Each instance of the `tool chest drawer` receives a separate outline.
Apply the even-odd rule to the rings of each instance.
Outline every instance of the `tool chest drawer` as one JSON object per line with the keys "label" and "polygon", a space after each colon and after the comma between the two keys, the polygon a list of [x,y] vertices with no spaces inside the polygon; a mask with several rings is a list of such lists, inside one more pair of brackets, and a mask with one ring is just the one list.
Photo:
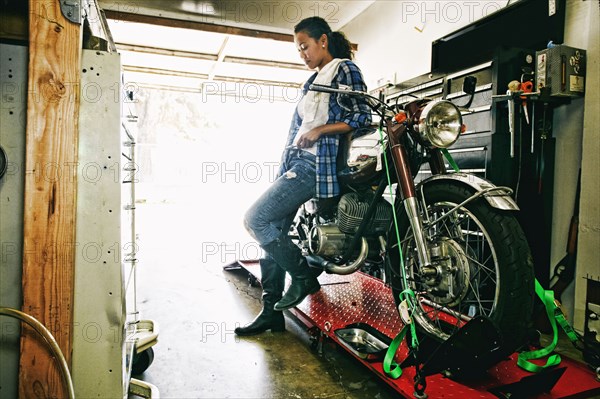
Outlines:
{"label": "tool chest drawer", "polygon": [[[418,98],[428,97],[438,99],[446,99],[461,107],[467,104],[469,96],[462,91],[462,85],[465,77],[470,75],[477,77],[477,84],[473,100],[468,109],[462,112],[463,119],[466,129],[449,151],[461,170],[477,174],[486,178],[491,159],[490,154],[492,142],[492,98],[494,87],[492,80],[492,61],[484,64],[445,76],[443,75],[427,74],[402,83],[396,87],[387,91],[386,100],[390,103],[405,103]],[[427,177],[430,173],[426,163],[419,172],[419,179]]]}
{"label": "tool chest drawer", "polygon": [[491,159],[490,152],[492,145],[492,135],[488,132],[483,133],[477,133],[464,135],[448,150],[452,157],[459,166],[462,171],[479,174],[483,177],[487,176],[486,171],[489,165]]}
{"label": "tool chest drawer", "polygon": [[[488,172],[491,162],[492,136],[490,132],[475,133],[463,135],[448,151],[461,170],[461,171],[475,174],[484,178],[488,178]],[[430,176],[429,164],[423,164],[418,175],[418,181]],[[445,163],[448,170],[452,169],[448,162]]]}

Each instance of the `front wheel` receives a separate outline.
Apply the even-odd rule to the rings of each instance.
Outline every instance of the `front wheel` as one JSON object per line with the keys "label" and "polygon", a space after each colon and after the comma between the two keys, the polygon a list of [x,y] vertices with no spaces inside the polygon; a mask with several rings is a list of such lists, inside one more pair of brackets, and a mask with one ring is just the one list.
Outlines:
{"label": "front wheel", "polygon": [[[406,281],[416,298],[416,306],[412,316],[420,329],[439,340],[445,340],[473,317],[482,315],[492,320],[502,332],[505,350],[513,351],[524,342],[529,330],[533,305],[534,285],[533,264],[529,248],[523,232],[515,218],[510,212],[494,208],[481,196],[452,212],[453,208],[470,198],[474,193],[469,187],[450,182],[433,182],[424,186],[422,192],[424,196],[420,201],[428,250],[433,264],[424,268],[419,266],[414,236],[402,204],[397,205],[398,222]],[[400,253],[394,224],[388,239],[387,259],[396,305],[401,301],[399,295],[405,287],[401,275]]]}

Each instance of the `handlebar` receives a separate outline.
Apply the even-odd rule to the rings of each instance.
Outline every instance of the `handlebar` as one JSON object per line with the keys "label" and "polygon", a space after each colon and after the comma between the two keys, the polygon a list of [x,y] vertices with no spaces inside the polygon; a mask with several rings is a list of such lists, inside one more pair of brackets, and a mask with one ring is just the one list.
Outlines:
{"label": "handlebar", "polygon": [[309,86],[309,90],[314,91],[321,92],[334,93],[338,93],[350,95],[365,96],[370,96],[368,93],[360,91],[352,90],[348,87],[344,86],[341,88],[334,88],[330,86],[317,84],[312,84]]}
{"label": "handlebar", "polygon": [[365,92],[361,91],[353,90],[346,86],[342,86],[341,88],[336,88],[329,86],[317,84],[309,84],[309,90],[314,91],[320,92],[341,94],[354,96],[363,97],[371,101],[367,101],[368,105],[374,110],[376,111],[382,106],[387,109],[393,112],[393,108],[383,101],[378,98],[371,95]]}

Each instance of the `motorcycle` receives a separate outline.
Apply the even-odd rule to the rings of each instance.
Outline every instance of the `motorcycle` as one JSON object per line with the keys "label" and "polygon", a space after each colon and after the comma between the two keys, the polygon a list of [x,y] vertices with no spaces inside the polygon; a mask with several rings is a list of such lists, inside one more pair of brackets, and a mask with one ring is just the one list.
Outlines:
{"label": "motorcycle", "polygon": [[[445,160],[455,166],[447,150],[464,131],[461,112],[469,112],[449,101],[426,98],[412,100],[404,104],[392,104],[363,92],[312,84],[311,90],[338,94],[338,101],[346,96],[362,96],[381,120],[378,131],[351,140],[346,149],[340,148],[341,159],[338,165],[338,177],[341,187],[342,196],[325,201],[310,200],[300,208],[290,232],[304,253],[310,265],[320,272],[346,275],[360,270],[377,276],[391,286],[396,304],[405,323],[414,322],[419,331],[442,342],[475,317],[483,316],[492,321],[502,333],[504,353],[509,354],[525,343],[529,330],[534,299],[534,277],[532,257],[524,234],[515,217],[518,208],[510,188],[499,187],[477,175],[448,170]],[[427,164],[432,175],[418,181],[418,173]],[[463,88],[473,98],[475,84],[471,81]],[[406,289],[414,292],[414,299],[407,304]]]}

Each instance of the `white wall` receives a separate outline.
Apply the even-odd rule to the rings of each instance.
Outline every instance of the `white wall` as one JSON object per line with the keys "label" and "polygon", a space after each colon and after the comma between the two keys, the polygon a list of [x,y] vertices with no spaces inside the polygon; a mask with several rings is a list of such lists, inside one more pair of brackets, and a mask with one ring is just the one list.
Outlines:
{"label": "white wall", "polygon": [[567,238],[568,227],[574,201],[577,173],[580,164],[582,169],[582,187],[580,203],[579,228],[579,239],[577,251],[577,268],[574,289],[575,293],[574,304],[570,306],[575,329],[582,330],[584,325],[587,276],[600,282],[600,259],[597,255],[600,244],[600,181],[598,177],[600,170],[599,156],[600,152],[600,95],[599,91],[600,39],[600,9],[597,2],[590,1],[568,0],[566,17],[565,44],[587,50],[587,77],[585,98],[562,107],[555,113],[553,129],[557,138],[557,163],[555,169],[555,194],[552,248],[552,261],[558,261],[563,256]]}
{"label": "white wall", "polygon": [[380,86],[379,79],[388,80],[392,83],[398,83],[430,71],[431,59],[431,42],[459,29],[468,24],[500,9],[506,4],[507,0],[473,1],[402,1],[378,0],[350,23],[341,29],[351,41],[359,44],[356,61],[361,68],[370,89]]}
{"label": "white wall", "polygon": [[[582,166],[582,184],[578,257],[576,282],[562,297],[570,317],[578,330],[583,330],[586,276],[591,275],[600,278],[600,259],[596,256],[600,243],[600,182],[599,176],[600,132],[600,114],[596,111],[600,108],[599,77],[599,4],[593,1],[567,0],[565,32],[565,44],[587,50],[587,77],[585,98],[577,99],[556,109],[553,124],[553,133],[556,138],[555,190],[554,194],[551,261],[550,270],[565,254],[569,225],[574,205],[578,169]],[[364,74],[370,89],[380,86],[387,80],[396,83],[430,72],[431,52],[431,42],[460,28],[506,5],[507,1],[392,1],[378,0],[354,20],[342,28],[351,41],[359,44],[356,60]]]}

